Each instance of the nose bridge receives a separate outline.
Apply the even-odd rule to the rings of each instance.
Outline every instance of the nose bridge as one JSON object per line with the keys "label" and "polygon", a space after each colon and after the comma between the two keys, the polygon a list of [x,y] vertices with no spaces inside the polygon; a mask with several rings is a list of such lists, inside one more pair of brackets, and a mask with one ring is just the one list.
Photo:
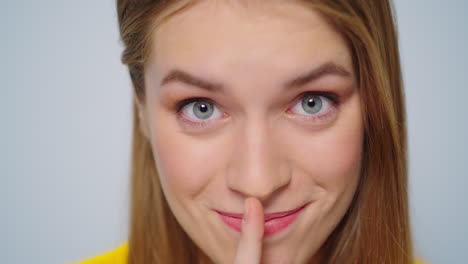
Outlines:
{"label": "nose bridge", "polygon": [[230,170],[227,175],[227,181],[229,188],[238,192],[247,197],[251,196],[256,197],[261,200],[266,200],[276,191],[283,187],[289,182],[290,178],[289,172],[287,168],[286,160],[282,160],[281,155],[281,151],[275,141],[274,133],[271,126],[266,118],[257,118],[248,119],[239,129],[237,134],[234,154],[232,158]]}

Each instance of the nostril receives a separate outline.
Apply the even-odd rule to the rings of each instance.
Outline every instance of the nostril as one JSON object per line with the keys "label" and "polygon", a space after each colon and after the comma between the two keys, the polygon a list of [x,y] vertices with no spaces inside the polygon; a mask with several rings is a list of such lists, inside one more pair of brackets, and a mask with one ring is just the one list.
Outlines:
{"label": "nostril", "polygon": [[267,183],[264,183],[252,181],[248,182],[244,185],[239,184],[237,185],[233,185],[229,186],[229,189],[234,192],[240,196],[244,199],[249,197],[253,197],[265,204],[269,203],[275,197],[280,195],[289,185],[289,180],[287,181],[283,181],[275,183],[271,181]]}

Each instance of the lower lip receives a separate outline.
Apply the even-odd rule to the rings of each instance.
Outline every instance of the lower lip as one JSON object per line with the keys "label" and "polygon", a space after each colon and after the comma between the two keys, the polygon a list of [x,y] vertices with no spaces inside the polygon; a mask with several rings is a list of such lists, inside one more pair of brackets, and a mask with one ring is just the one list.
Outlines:
{"label": "lower lip", "polygon": [[[294,213],[283,217],[271,219],[265,222],[264,227],[264,236],[268,236],[279,233],[293,223],[304,208],[304,207]],[[221,219],[226,225],[239,232],[241,232],[242,228],[242,219],[228,216],[218,213]]]}

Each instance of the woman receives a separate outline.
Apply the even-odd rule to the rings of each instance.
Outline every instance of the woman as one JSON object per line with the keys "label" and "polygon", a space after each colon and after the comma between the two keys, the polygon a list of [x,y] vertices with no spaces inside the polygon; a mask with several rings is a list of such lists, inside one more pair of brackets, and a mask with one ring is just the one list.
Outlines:
{"label": "woman", "polygon": [[120,249],[86,263],[216,263],[414,263],[408,217],[405,113],[396,34],[389,1],[358,0],[354,1],[179,1],[117,0],[121,36],[124,44],[123,61],[128,66],[134,89],[134,140],[133,144],[131,221],[129,242]]}

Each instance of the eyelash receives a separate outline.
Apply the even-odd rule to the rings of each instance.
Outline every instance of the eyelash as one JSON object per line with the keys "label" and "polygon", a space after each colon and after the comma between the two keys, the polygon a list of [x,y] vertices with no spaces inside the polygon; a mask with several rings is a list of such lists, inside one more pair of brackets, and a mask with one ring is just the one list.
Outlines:
{"label": "eyelash", "polygon": [[181,101],[176,104],[176,113],[179,118],[180,119],[185,123],[190,126],[194,128],[203,128],[209,126],[210,120],[206,121],[196,122],[183,117],[182,111],[185,106],[189,104],[194,102],[201,101],[207,102],[211,104],[216,105],[216,103],[212,100],[208,98],[204,97],[191,97],[193,98],[188,98]]}
{"label": "eyelash", "polygon": [[[316,96],[320,96],[330,100],[331,106],[333,108],[326,113],[318,116],[314,115],[302,115],[298,118],[305,120],[303,121],[315,122],[313,121],[319,122],[327,119],[339,108],[340,104],[340,98],[337,94],[328,92],[313,92],[309,91],[302,93],[294,100],[295,105],[306,97],[311,95]],[[203,128],[209,126],[210,120],[206,121],[196,122],[183,117],[182,111],[184,107],[191,103],[199,101],[203,101],[212,104],[216,106],[216,103],[212,100],[208,98],[204,97],[193,97],[182,100],[176,104],[175,109],[177,115],[183,122],[192,127],[197,128]],[[288,108],[288,112],[291,110]],[[291,114],[294,115],[298,114]]]}
{"label": "eyelash", "polygon": [[[296,104],[301,101],[306,97],[311,95],[323,97],[329,100],[331,105],[331,109],[325,113],[320,115],[306,115],[290,114],[297,118],[307,122],[323,122],[327,120],[332,117],[334,113],[338,110],[341,103],[341,99],[337,94],[329,92],[313,91],[315,92],[309,91],[308,91],[301,94],[294,100],[295,104]],[[292,110],[288,109],[288,113]]]}

